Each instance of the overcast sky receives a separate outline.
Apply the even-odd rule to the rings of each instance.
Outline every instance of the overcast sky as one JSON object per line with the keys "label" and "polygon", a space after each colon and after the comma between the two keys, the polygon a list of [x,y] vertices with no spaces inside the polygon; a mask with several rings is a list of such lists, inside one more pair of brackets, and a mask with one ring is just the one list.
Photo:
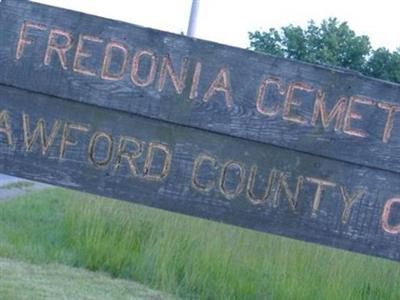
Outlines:
{"label": "overcast sky", "polygon": [[[342,21],[347,21],[352,29],[358,34],[368,35],[374,48],[384,46],[393,50],[400,46],[400,20],[397,1],[383,0],[375,1],[327,0],[281,0],[277,1],[263,0],[200,0],[196,37],[244,48],[249,46],[248,37],[248,31],[263,30],[273,27],[279,27],[291,24],[305,26],[308,20],[313,19],[318,22],[325,18],[332,17],[337,17]],[[109,18],[116,19],[139,25],[176,33],[186,32],[191,4],[191,0],[38,0],[34,1],[71,9]]]}

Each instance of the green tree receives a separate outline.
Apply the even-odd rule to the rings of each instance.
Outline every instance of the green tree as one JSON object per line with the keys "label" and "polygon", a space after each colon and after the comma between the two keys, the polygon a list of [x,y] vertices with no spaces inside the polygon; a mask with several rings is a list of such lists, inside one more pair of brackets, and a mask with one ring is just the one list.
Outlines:
{"label": "green tree", "polygon": [[330,18],[322,21],[318,26],[312,19],[304,29],[299,26],[289,25],[279,29],[271,28],[267,31],[261,31],[249,32],[250,45],[250,49],[261,52],[267,53],[281,57],[300,60],[312,63],[324,64],[341,67],[358,71],[366,75],[371,76],[390,81],[400,82],[400,50],[392,52],[385,48],[380,48],[373,51],[368,37],[364,35],[359,36],[350,28],[346,22],[340,22],[335,18]]}
{"label": "green tree", "polygon": [[396,82],[400,82],[400,49],[396,50],[397,51],[391,52],[385,48],[379,48],[374,50],[371,57],[369,59],[366,67],[363,74],[374,77],[382,79]]}

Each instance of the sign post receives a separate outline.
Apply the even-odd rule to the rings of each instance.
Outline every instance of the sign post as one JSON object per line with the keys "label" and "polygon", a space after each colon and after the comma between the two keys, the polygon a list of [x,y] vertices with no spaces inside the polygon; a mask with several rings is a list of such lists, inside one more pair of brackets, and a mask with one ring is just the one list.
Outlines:
{"label": "sign post", "polygon": [[191,10],[190,14],[189,23],[187,31],[187,36],[191,37],[195,37],[195,33],[197,24],[197,20],[199,4],[200,0],[192,0]]}

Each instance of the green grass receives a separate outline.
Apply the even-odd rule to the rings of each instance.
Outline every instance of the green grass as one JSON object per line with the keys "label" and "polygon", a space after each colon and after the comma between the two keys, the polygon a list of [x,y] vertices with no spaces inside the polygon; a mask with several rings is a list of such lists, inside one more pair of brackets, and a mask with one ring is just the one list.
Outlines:
{"label": "green grass", "polygon": [[130,299],[140,300],[151,299],[155,300],[168,299],[172,298],[158,292],[153,291],[142,285],[130,281],[110,278],[108,274],[91,272],[81,269],[73,268],[57,264],[41,265],[34,265],[7,259],[0,258],[0,299],[5,300],[23,300],[46,299],[50,300],[59,299],[68,299],[91,300],[99,299],[104,300],[125,300]]}
{"label": "green grass", "polygon": [[0,256],[19,259],[38,264],[49,263],[58,263],[105,272],[119,278],[132,279],[154,288],[178,295],[184,298],[215,299],[400,299],[400,265],[394,262],[303,243],[243,229],[126,203],[59,189],[38,192],[0,204]]}

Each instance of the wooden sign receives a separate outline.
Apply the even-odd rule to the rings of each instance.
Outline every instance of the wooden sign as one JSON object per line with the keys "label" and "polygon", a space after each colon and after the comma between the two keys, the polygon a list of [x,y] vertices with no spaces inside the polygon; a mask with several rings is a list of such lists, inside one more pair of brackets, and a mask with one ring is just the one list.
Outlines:
{"label": "wooden sign", "polygon": [[400,155],[399,86],[363,77],[351,72],[296,62],[172,34],[24,1],[2,0],[0,8],[0,172],[182,213],[303,240],[400,261]]}

